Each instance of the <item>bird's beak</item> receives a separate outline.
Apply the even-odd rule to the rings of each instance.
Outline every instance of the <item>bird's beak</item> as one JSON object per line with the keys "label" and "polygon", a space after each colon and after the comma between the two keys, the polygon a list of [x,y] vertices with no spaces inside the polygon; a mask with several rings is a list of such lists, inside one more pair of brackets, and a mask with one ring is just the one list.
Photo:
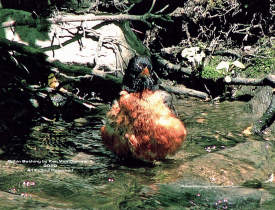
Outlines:
{"label": "bird's beak", "polygon": [[140,74],[142,76],[150,76],[150,72],[148,68],[146,67],[145,67]]}

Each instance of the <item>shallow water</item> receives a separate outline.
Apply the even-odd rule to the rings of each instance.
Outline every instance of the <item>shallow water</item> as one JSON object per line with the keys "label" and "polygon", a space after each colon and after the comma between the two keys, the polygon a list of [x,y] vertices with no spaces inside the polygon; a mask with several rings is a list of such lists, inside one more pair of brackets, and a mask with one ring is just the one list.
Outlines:
{"label": "shallow water", "polygon": [[[251,114],[246,111],[246,104],[242,102],[225,102],[218,104],[211,104],[197,100],[178,99],[175,106],[179,116],[184,122],[187,128],[188,136],[181,149],[176,155],[152,164],[131,160],[123,160],[119,159],[106,149],[101,141],[99,130],[103,123],[104,113],[100,115],[92,114],[84,119],[80,119],[70,122],[59,120],[55,122],[46,122],[39,119],[26,136],[12,138],[1,151],[0,169],[0,209],[141,209],[271,209],[274,204],[275,194],[275,182],[266,182],[275,170],[274,163],[275,159],[274,138],[270,135],[267,140],[257,137],[247,136],[242,133],[251,123]],[[103,110],[107,110],[107,106],[103,106]]]}

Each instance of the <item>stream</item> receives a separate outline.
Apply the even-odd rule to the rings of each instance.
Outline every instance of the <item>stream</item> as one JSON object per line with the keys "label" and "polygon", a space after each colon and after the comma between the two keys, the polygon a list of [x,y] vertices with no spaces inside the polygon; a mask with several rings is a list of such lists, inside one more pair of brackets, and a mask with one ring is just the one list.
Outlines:
{"label": "stream", "polygon": [[61,119],[50,122],[39,119],[32,125],[28,133],[23,136],[15,136],[6,143],[0,150],[0,209],[164,209],[273,209],[275,204],[275,181],[269,178],[275,171],[275,157],[274,136],[270,135],[265,138],[249,135],[243,132],[252,124],[251,115],[246,102],[237,101],[217,103],[204,102],[194,99],[178,98],[175,105],[179,118],[183,120],[188,132],[187,138],[179,152],[163,161],[157,161],[151,164],[133,160],[124,160],[118,158],[105,148],[100,138],[100,128],[103,124],[105,115],[108,105],[102,105],[102,111],[68,122]]}

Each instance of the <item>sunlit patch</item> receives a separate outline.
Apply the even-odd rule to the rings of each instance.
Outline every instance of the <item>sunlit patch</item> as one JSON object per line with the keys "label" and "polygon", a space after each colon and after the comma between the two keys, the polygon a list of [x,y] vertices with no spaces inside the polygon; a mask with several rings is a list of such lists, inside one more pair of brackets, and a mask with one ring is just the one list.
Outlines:
{"label": "sunlit patch", "polygon": [[164,126],[171,126],[171,119],[168,118],[168,119],[165,117],[161,117],[156,123],[161,125]]}
{"label": "sunlit patch", "polygon": [[13,188],[9,189],[9,192],[13,194],[16,194],[17,193],[17,189],[16,188]]}
{"label": "sunlit patch", "polygon": [[132,135],[129,136],[129,142],[132,146],[137,147],[138,143],[136,136],[132,134]]}
{"label": "sunlit patch", "polygon": [[[28,45],[28,43],[23,41],[20,37],[18,33],[16,33],[14,28],[8,27],[9,28],[4,28],[5,35],[6,39],[8,39],[12,41],[13,41],[27,45]],[[4,25],[6,23],[12,23],[16,21],[14,20],[13,20],[10,18],[5,22],[1,24]]]}
{"label": "sunlit patch", "polygon": [[229,202],[228,201],[225,197],[223,200],[218,200],[215,204],[216,208],[219,209],[228,209]]}
{"label": "sunlit patch", "polygon": [[198,123],[204,123],[205,119],[206,118],[199,118],[195,121]]}
{"label": "sunlit patch", "polygon": [[209,146],[204,149],[208,152],[213,152],[211,151],[216,150],[217,147],[215,145],[213,146],[209,147],[211,146]]}
{"label": "sunlit patch", "polygon": [[129,97],[129,95],[127,91],[121,91],[120,94],[122,96],[124,96],[127,97],[125,96]]}
{"label": "sunlit patch", "polygon": [[205,149],[207,152],[211,152],[211,148],[210,147],[206,147]]}
{"label": "sunlit patch", "polygon": [[24,181],[23,184],[24,187],[28,187],[36,185],[35,184],[35,182],[31,181]]}
{"label": "sunlit patch", "polygon": [[28,193],[21,193],[21,195],[20,193],[21,197],[28,198],[32,197],[32,194]]}
{"label": "sunlit patch", "polygon": [[275,183],[274,174],[274,172],[270,174],[269,177],[264,183]]}
{"label": "sunlit patch", "polygon": [[212,176],[213,177],[211,177],[208,179],[212,182],[215,182],[216,180],[216,178]]}
{"label": "sunlit patch", "polygon": [[114,179],[112,178],[108,178],[108,182],[114,182]]}
{"label": "sunlit patch", "polygon": [[252,134],[251,129],[252,131],[252,126],[247,127],[244,131],[243,129],[242,133],[246,136],[248,136]]}

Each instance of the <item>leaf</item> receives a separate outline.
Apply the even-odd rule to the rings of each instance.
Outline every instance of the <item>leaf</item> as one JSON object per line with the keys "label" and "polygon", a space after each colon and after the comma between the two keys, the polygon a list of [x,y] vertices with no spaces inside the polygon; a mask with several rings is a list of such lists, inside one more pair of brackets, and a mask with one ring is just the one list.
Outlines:
{"label": "leaf", "polygon": [[228,71],[230,63],[231,62],[226,61],[222,61],[217,65],[216,70],[226,69],[226,71]]}
{"label": "leaf", "polygon": [[58,81],[52,72],[48,77],[48,83],[49,87],[50,87],[54,89],[58,87],[59,86],[59,82]]}
{"label": "leaf", "polygon": [[232,64],[237,67],[243,69],[245,68],[244,64],[239,61],[236,60],[236,62],[235,60]]}
{"label": "leaf", "polygon": [[205,119],[206,118],[199,118],[195,121],[198,123],[204,123]]}
{"label": "leaf", "polygon": [[252,126],[247,127],[244,131],[243,129],[242,133],[246,136],[248,136],[252,134],[251,129],[252,131]]}

